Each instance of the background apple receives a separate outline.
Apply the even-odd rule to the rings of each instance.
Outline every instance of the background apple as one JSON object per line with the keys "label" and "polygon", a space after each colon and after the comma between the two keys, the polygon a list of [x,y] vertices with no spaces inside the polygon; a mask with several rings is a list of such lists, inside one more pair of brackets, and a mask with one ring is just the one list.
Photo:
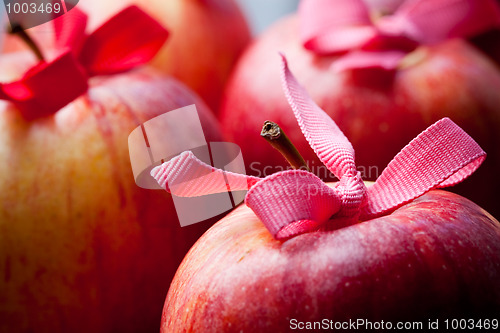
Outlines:
{"label": "background apple", "polygon": [[[469,39],[471,43],[477,47],[486,54],[493,60],[499,64],[500,64],[500,26],[492,29],[477,36],[475,36]],[[400,5],[409,0],[363,0],[370,8],[374,12],[380,14],[387,14],[394,13]],[[500,0],[496,2],[500,5]]]}
{"label": "background apple", "polygon": [[[450,192],[435,190],[426,194],[385,216],[336,230],[318,231],[300,235],[283,242],[275,240],[263,224],[247,206],[240,207],[217,223],[202,236],[189,252],[179,268],[168,292],[162,316],[161,332],[291,332],[290,320],[307,321],[320,321],[324,318],[335,321],[355,320],[390,321],[395,325],[398,320],[421,320],[425,328],[429,319],[474,318],[496,318],[500,309],[500,224],[489,214],[471,201]],[[444,329],[442,320],[439,328]]]}
{"label": "background apple", "polygon": [[496,216],[500,215],[498,189],[500,185],[500,134],[500,94],[500,72],[494,63],[466,41],[455,39],[430,47],[419,47],[404,59],[403,66],[393,76],[381,70],[349,71],[340,73],[333,72],[330,67],[338,57],[332,56],[319,56],[305,49],[299,41],[298,17],[292,16],[278,22],[257,39],[246,51],[238,63],[227,87],[220,117],[223,126],[233,141],[241,147],[250,174],[264,176],[283,169],[286,162],[254,131],[266,120],[270,119],[279,123],[309,164],[312,171],[325,180],[333,180],[332,176],[321,165],[305,140],[295,120],[289,116],[289,106],[281,90],[278,52],[283,52],[287,56],[291,69],[310,94],[314,101],[332,117],[352,143],[356,152],[356,162],[364,179],[375,179],[398,151],[425,128],[439,119],[447,116],[474,137],[488,154],[488,158],[480,170],[467,181],[452,189],[476,202]]}
{"label": "background apple", "polygon": [[[80,0],[77,7],[89,13],[89,27],[91,32],[112,15],[129,5],[136,4],[164,25],[170,32],[169,40],[151,64],[156,68],[179,79],[199,94],[211,108],[217,112],[223,88],[237,58],[250,39],[249,29],[243,16],[234,0],[106,0]],[[52,25],[51,22],[28,30],[32,37],[45,47],[50,48],[52,41]],[[24,49],[24,45],[14,38],[6,37],[4,51]]]}
{"label": "background apple", "polygon": [[[163,301],[176,268],[191,245],[209,226],[210,222],[180,228],[170,195],[165,192],[141,189],[135,184],[130,163],[127,139],[131,131],[146,120],[186,105],[196,104],[207,140],[220,140],[217,122],[206,105],[186,87],[174,79],[160,76],[150,69],[142,69],[121,74],[91,79],[89,91],[53,115],[27,122],[13,105],[0,100],[0,155],[3,161],[0,166],[0,332],[157,332]],[[3,54],[0,58],[0,78],[4,83],[17,78],[36,61],[30,52]]]}
{"label": "background apple", "polygon": [[[471,39],[471,42],[490,57],[494,61],[496,62],[497,66],[500,66],[500,27],[498,27]],[[495,1],[497,2],[500,7],[500,0]]]}

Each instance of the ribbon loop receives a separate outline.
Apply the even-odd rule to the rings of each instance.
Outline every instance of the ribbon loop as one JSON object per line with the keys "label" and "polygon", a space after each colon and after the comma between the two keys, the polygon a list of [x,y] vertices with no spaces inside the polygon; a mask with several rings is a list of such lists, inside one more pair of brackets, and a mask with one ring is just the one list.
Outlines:
{"label": "ribbon loop", "polygon": [[86,38],[79,56],[79,60],[86,69],[90,76],[119,73],[149,62],[157,53],[168,38],[168,31],[150,16],[136,6],[131,6],[126,8],[114,16]]}
{"label": "ribbon loop", "polygon": [[303,133],[311,147],[322,162],[332,173],[340,179],[344,176],[355,176],[357,172],[354,160],[354,150],[351,144],[331,118],[318,106],[314,103],[305,90],[297,81],[290,71],[285,57],[282,55],[282,81],[285,94]]}
{"label": "ribbon loop", "polygon": [[68,12],[61,16],[60,16],[53,20],[54,31],[55,35],[55,48],[62,49],[68,48],[72,50],[74,54],[78,54],[82,45],[81,45],[86,36],[85,32],[88,19],[87,15],[76,7],[74,7]]}
{"label": "ribbon loop", "polygon": [[474,140],[458,126],[448,118],[444,118],[434,124],[414,139],[391,161],[372,187],[368,188],[368,202],[362,213],[362,219],[367,219],[382,214],[416,198],[432,189],[451,186],[462,181],[475,171],[486,158],[486,154]]}
{"label": "ribbon loop", "polygon": [[315,230],[327,221],[334,214],[338,212],[341,206],[341,200],[335,190],[329,187],[316,176],[309,172],[301,170],[290,170],[270,175],[254,185],[247,194],[245,202],[265,224],[272,235],[278,239],[288,238],[296,234]]}

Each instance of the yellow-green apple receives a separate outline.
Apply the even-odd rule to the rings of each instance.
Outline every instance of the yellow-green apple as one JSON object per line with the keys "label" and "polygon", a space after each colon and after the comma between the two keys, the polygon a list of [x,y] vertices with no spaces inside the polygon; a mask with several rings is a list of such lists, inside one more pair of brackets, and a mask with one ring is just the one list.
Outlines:
{"label": "yellow-green apple", "polygon": [[[93,29],[98,26],[105,20],[128,5],[136,4],[158,20],[170,31],[169,42],[165,45],[151,64],[159,70],[179,79],[200,95],[215,113],[218,109],[223,88],[236,60],[250,39],[250,33],[244,17],[234,0],[125,0],[111,1],[89,0],[80,0],[76,6],[91,14],[89,20],[89,27]],[[50,45],[52,27],[51,22],[28,30],[35,40],[39,41],[42,45]],[[4,50],[18,50],[24,46],[14,39],[6,37]]]}
{"label": "yellow-green apple", "polygon": [[384,216],[336,230],[309,232],[284,241],[275,240],[256,215],[247,207],[240,207],[210,228],[191,249],[180,266],[170,287],[163,310],[161,332],[289,332],[295,329],[335,330],[346,329],[367,331],[384,328],[396,329],[399,321],[407,321],[428,327],[430,321],[440,320],[439,328],[444,330],[446,319],[480,319],[492,327],[500,309],[500,223],[484,210],[464,197],[436,189]]}
{"label": "yellow-green apple", "polygon": [[[196,104],[207,140],[219,140],[218,123],[202,100],[176,79],[160,75],[149,67],[123,73],[90,78],[88,91],[52,114],[27,120],[20,109],[10,102],[0,100],[0,156],[3,160],[0,169],[0,332],[157,332],[164,297],[177,267],[190,246],[208,227],[207,223],[181,228],[168,193],[143,189],[135,184],[130,162],[127,139],[131,131],[147,120],[186,105]],[[0,60],[0,81],[7,82],[17,79],[37,62],[31,53],[23,51],[1,55]]]}

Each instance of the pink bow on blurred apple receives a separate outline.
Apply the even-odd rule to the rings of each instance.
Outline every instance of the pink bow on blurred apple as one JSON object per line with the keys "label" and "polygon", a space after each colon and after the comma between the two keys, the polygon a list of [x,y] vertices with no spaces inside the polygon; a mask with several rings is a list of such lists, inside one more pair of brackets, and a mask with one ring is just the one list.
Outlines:
{"label": "pink bow on blurred apple", "polygon": [[33,119],[46,116],[57,111],[87,91],[88,87],[88,79],[93,76],[113,74],[126,71],[148,62],[155,56],[168,37],[168,31],[150,16],[136,6],[129,6],[108,20],[94,32],[86,34],[87,15],[75,7],[66,14],[53,20],[56,45],[60,54],[50,61],[41,61],[29,70],[25,74],[20,80],[0,85],[0,99],[7,100],[16,105],[26,119]]}
{"label": "pink bow on blurred apple", "polygon": [[422,44],[434,44],[450,38],[465,38],[477,35],[494,27],[500,26],[500,5],[494,0],[407,0],[391,15],[376,17],[372,16],[366,3],[362,0],[302,0],[299,9],[301,24],[301,39],[306,48],[318,54],[328,54],[345,53],[331,66],[337,71],[360,68],[372,68],[376,67],[391,70],[396,69],[406,54]]}
{"label": "pink bow on blurred apple", "polygon": [[177,196],[197,196],[234,190],[249,190],[244,201],[261,220],[276,239],[284,239],[318,229],[331,219],[339,227],[380,216],[422,195],[432,189],[451,186],[462,181],[475,171],[485,159],[486,154],[472,138],[449,119],[445,118],[435,123],[409,143],[389,164],[372,187],[366,188],[356,167],[353,147],[332,119],[314,103],[289,70],[284,57],[282,75],[285,93],[301,129],[311,147],[326,167],[340,179],[332,189],[312,173],[302,170],[294,170],[278,172],[263,179],[216,169],[198,160],[190,150],[153,169],[151,174],[163,188]]}

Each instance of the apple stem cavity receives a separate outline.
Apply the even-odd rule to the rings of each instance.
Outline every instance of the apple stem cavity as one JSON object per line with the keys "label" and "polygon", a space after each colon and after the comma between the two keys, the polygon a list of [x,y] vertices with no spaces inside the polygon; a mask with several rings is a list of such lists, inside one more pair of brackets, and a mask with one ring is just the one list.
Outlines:
{"label": "apple stem cavity", "polygon": [[279,125],[271,121],[265,121],[260,135],[270,143],[272,147],[279,151],[288,162],[292,168],[296,169],[300,169],[310,171],[305,161],[296,148]]}
{"label": "apple stem cavity", "polygon": [[35,55],[39,61],[45,61],[45,59],[40,49],[36,43],[22,27],[20,24],[12,24],[11,29],[10,27],[9,33],[14,35],[18,35],[19,38],[25,42]]}

